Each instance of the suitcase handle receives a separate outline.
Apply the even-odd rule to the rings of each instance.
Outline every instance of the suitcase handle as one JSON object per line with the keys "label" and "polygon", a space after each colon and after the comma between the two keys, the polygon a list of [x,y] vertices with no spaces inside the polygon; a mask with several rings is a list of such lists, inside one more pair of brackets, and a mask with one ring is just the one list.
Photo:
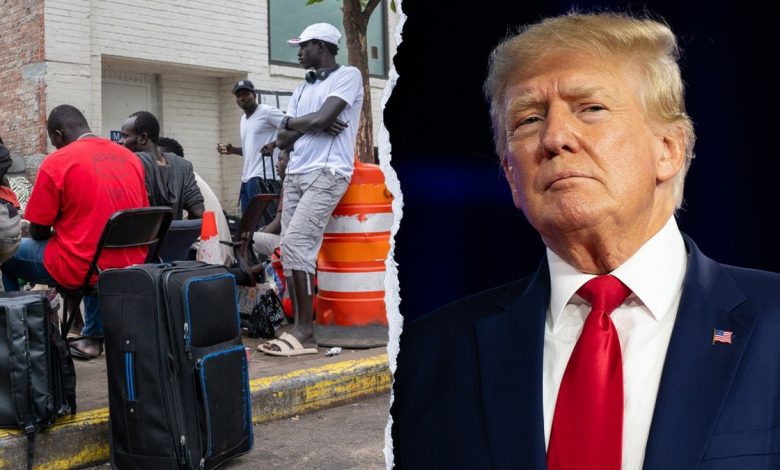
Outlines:
{"label": "suitcase handle", "polygon": [[270,156],[262,155],[262,152],[261,155],[263,167],[263,179],[268,179],[267,175],[266,166],[266,157],[270,157],[271,161],[271,167],[272,179],[276,180],[275,165],[274,167],[273,158],[273,151]]}

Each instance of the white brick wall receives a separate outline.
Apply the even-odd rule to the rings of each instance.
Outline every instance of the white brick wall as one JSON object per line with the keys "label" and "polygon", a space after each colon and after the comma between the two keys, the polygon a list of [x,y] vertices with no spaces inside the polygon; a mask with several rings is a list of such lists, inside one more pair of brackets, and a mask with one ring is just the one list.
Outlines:
{"label": "white brick wall", "polygon": [[[242,111],[237,107],[234,96],[231,91],[234,83],[239,79],[247,77],[236,76],[220,79],[220,142],[227,142],[240,146],[240,129],[239,122]],[[230,213],[239,213],[239,202],[238,195],[241,182],[241,175],[243,164],[243,158],[236,156],[220,156],[223,183],[221,195],[224,209]]]}
{"label": "white brick wall", "polygon": [[218,195],[222,192],[221,167],[214,150],[219,139],[219,79],[185,74],[172,74],[164,73],[161,77],[161,113],[162,135],[174,138],[180,142],[185,151],[186,158],[191,161],[196,170]]}
{"label": "white brick wall", "polygon": [[44,6],[46,61],[64,63],[89,65],[90,61],[91,24],[90,17],[90,0],[45,0]]}
{"label": "white brick wall", "polygon": [[175,2],[154,0],[94,0],[92,11],[93,39],[94,47],[100,52],[117,56],[184,64],[200,67],[232,69],[258,69],[267,58],[262,57],[262,37],[260,33],[265,22],[261,1],[222,1],[180,0]]}
{"label": "white brick wall", "polygon": [[[221,197],[226,210],[235,213],[242,165],[241,157],[218,158],[214,149],[219,141],[239,143],[238,123],[241,114],[229,89],[237,78],[250,78],[258,88],[277,91],[291,91],[302,81],[303,69],[268,64],[268,0],[45,0],[45,46],[48,65],[46,78],[48,110],[62,103],[73,104],[84,111],[95,132],[102,133],[101,72],[108,62],[112,68],[159,74],[162,82],[161,101],[164,133],[178,139],[198,171]],[[372,93],[374,132],[378,132],[381,115],[381,96],[386,80],[372,79]],[[391,13],[387,15],[391,58],[396,49],[392,39],[398,15]],[[346,49],[339,58],[346,61]]]}
{"label": "white brick wall", "polygon": [[[90,0],[45,0],[44,5],[45,33],[45,55],[47,63],[46,82],[46,97],[47,113],[56,106],[67,103],[75,106],[83,112],[90,124],[99,126],[99,121],[95,121],[92,89],[94,72],[92,68],[90,53],[90,23],[89,12]],[[55,150],[48,141],[48,151]],[[98,82],[100,76],[98,71]]]}
{"label": "white brick wall", "polygon": [[67,103],[77,107],[84,113],[90,123],[95,120],[92,106],[92,72],[89,62],[83,64],[54,61],[50,61],[47,66],[46,89],[48,111],[61,104]]}

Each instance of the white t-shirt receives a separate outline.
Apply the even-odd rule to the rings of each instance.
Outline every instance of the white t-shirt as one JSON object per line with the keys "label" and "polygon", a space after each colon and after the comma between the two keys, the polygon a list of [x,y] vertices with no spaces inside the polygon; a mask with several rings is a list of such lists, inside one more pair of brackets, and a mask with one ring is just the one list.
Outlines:
{"label": "white t-shirt", "polygon": [[[247,118],[246,114],[242,114],[240,122],[240,131],[244,161],[241,182],[247,182],[250,178],[258,176],[267,179],[274,179],[275,166],[279,150],[275,150],[273,156],[263,158],[260,154],[261,147],[270,142],[275,141],[278,129],[284,114],[277,108],[260,103],[254,113]],[[265,176],[263,170],[263,160],[265,160]],[[275,179],[280,179],[277,174]]]}
{"label": "white t-shirt", "polygon": [[313,84],[306,82],[296,88],[290,100],[287,115],[293,117],[302,116],[319,110],[327,98],[333,96],[340,98],[348,104],[337,117],[349,124],[336,138],[323,131],[305,134],[296,141],[287,168],[287,174],[302,174],[326,167],[350,179],[354,168],[355,143],[363,100],[363,82],[361,74],[356,67],[342,65],[323,80],[318,80]]}

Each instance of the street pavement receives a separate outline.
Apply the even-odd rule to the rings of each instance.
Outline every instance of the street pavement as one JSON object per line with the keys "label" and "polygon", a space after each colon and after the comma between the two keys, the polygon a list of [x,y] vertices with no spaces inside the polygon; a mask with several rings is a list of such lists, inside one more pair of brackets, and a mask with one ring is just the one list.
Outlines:
{"label": "street pavement", "polygon": [[[255,442],[252,452],[219,468],[226,470],[290,469],[301,470],[385,470],[384,450],[384,434],[389,408],[389,392],[335,408],[326,409],[279,420],[254,425]],[[105,470],[111,467],[107,464],[87,470]]]}

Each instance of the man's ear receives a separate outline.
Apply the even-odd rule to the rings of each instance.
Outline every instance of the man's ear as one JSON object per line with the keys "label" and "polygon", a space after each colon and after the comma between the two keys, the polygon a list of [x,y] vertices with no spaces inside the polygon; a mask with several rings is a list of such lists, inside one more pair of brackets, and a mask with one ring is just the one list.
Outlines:
{"label": "man's ear", "polygon": [[658,137],[661,144],[661,152],[657,161],[657,182],[661,183],[671,179],[681,171],[683,170],[686,158],[687,138],[685,131],[680,125],[668,125]]}
{"label": "man's ear", "polygon": [[62,131],[58,130],[54,130],[49,134],[49,138],[51,142],[51,143],[55,148],[59,148],[62,144],[64,139],[64,135]]}
{"label": "man's ear", "polygon": [[143,133],[137,134],[137,140],[140,145],[145,146],[148,142],[148,134],[145,132],[141,132]]}

